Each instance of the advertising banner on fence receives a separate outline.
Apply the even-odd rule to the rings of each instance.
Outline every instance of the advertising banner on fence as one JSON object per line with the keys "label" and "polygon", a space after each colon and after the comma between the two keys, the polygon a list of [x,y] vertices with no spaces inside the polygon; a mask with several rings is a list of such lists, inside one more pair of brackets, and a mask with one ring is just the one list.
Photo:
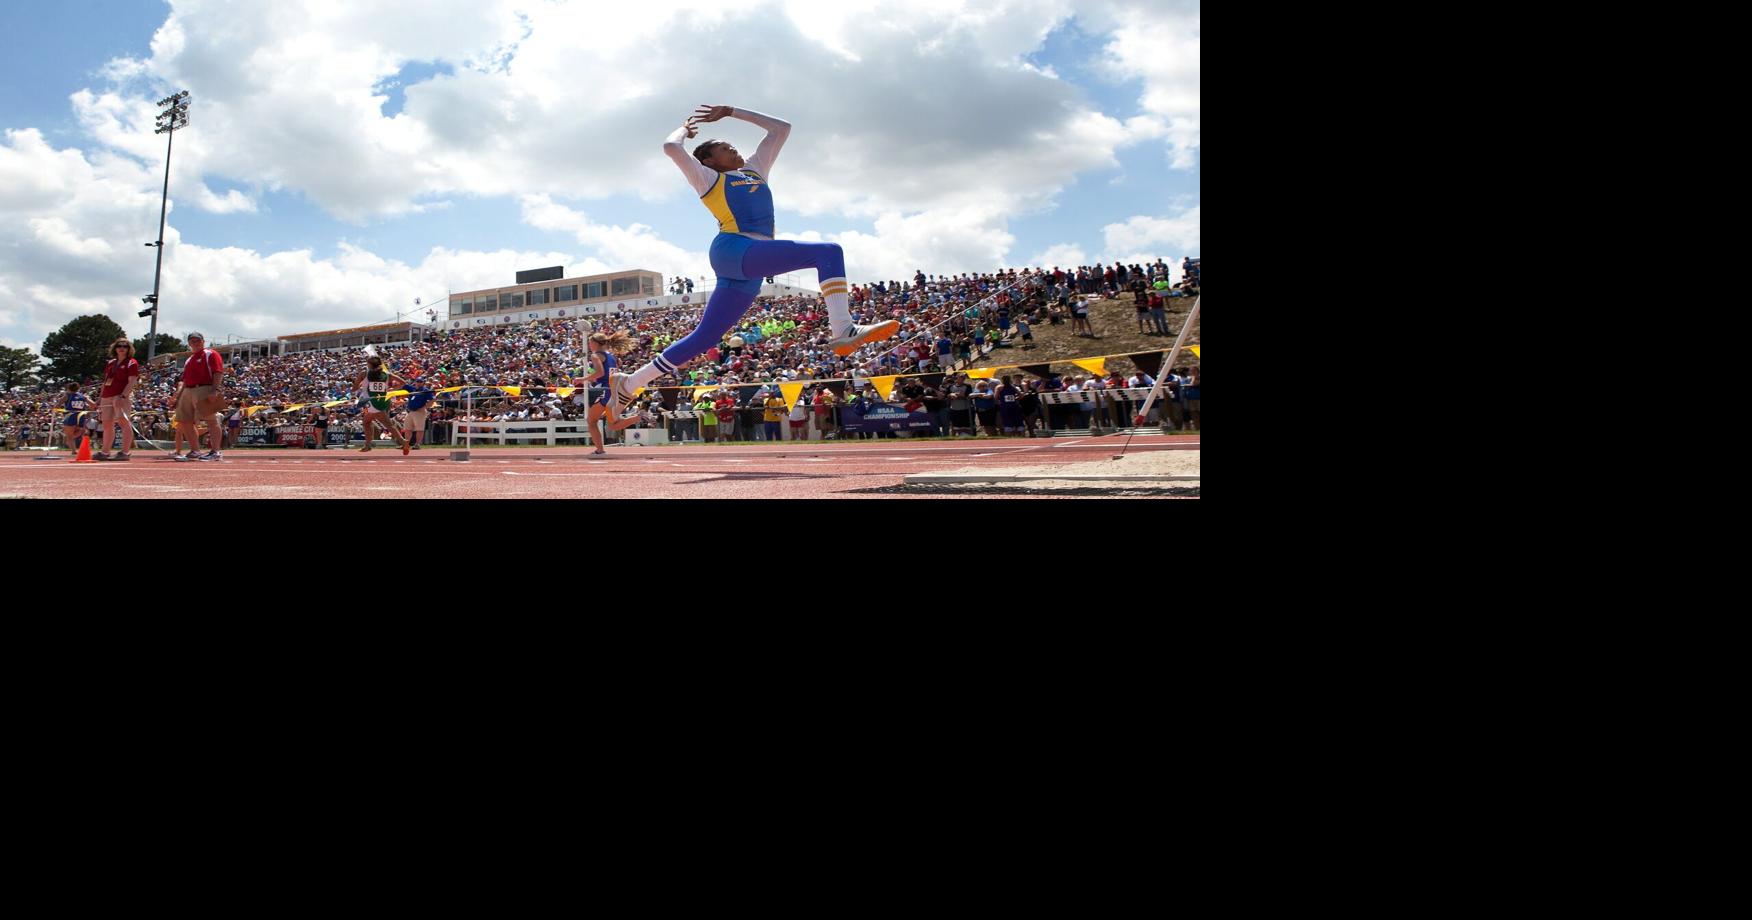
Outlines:
{"label": "advertising banner on fence", "polygon": [[[274,439],[273,443],[283,446],[303,447],[311,443],[316,429],[312,426],[283,426],[272,430]],[[358,440],[362,442],[363,436],[361,432],[348,432],[332,427],[328,429],[327,442],[329,446],[346,445],[352,440]]]}
{"label": "advertising banner on fence", "polygon": [[933,426],[926,412],[920,411],[908,412],[903,406],[894,404],[881,404],[869,406],[866,413],[860,414],[855,403],[841,408],[840,423],[842,431],[853,433],[890,431],[929,430]]}

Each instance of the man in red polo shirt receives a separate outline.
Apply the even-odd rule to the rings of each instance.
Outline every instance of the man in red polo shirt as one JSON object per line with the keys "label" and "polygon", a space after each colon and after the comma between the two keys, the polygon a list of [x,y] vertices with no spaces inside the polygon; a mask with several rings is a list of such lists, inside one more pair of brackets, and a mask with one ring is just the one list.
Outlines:
{"label": "man in red polo shirt", "polygon": [[[177,425],[192,447],[186,459],[206,461],[219,461],[223,459],[220,453],[222,430],[217,413],[224,403],[218,389],[223,376],[223,363],[217,352],[205,348],[204,335],[196,332],[189,335],[188,340],[192,353],[185,364],[180,385],[175,397]],[[197,415],[208,420],[210,452],[196,457],[195,448],[198,444],[196,432]]]}

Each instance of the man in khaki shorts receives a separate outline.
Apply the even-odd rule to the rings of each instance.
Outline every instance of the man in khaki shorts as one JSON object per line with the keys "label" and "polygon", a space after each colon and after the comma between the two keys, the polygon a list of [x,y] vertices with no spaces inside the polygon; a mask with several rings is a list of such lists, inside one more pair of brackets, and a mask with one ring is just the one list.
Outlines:
{"label": "man in khaki shorts", "polygon": [[430,404],[436,394],[430,386],[423,382],[407,382],[409,396],[405,405],[407,434],[412,444],[412,450],[419,450],[424,437]]}
{"label": "man in khaki shorts", "polygon": [[[206,348],[203,334],[197,332],[189,334],[188,341],[192,352],[185,365],[175,401],[176,424],[192,446],[187,459],[206,461],[221,461],[220,449],[223,432],[218,415],[225,402],[218,389],[223,377],[223,363],[217,352]],[[206,455],[196,456],[196,421],[198,416],[208,421],[210,450]]]}

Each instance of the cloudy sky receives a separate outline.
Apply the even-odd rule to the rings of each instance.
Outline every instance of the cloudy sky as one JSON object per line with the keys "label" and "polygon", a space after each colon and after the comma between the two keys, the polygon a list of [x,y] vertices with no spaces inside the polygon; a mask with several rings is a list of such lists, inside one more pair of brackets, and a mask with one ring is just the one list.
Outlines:
{"label": "cloudy sky", "polygon": [[[0,32],[11,40],[0,71],[0,343],[39,349],[43,337],[77,315],[104,312],[136,336],[146,332],[139,299],[151,289],[166,140],[153,133],[156,101],[179,89],[192,93],[191,126],[175,135],[160,331],[249,339],[387,320],[454,292],[512,283],[515,270],[563,264],[569,276],[632,268],[704,276],[715,224],[659,145],[701,103],[739,106],[786,118],[794,130],[772,173],[779,237],[841,242],[853,282],[944,272],[1199,255],[1199,4],[1172,0],[753,0],[749,2],[521,0],[8,0],[0,4]],[[728,119],[702,130],[752,153],[760,129]]]}

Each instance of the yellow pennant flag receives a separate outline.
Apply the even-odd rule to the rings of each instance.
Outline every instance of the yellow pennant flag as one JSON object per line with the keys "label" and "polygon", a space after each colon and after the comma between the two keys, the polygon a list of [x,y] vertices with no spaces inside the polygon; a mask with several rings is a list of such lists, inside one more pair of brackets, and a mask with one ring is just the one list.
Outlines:
{"label": "yellow pennant flag", "polygon": [[713,392],[719,389],[719,385],[705,385],[701,386],[694,386],[692,396],[697,401],[702,395]]}
{"label": "yellow pennant flag", "polygon": [[391,399],[410,395],[410,391],[404,389],[402,390],[397,390],[387,393],[385,398],[389,398]]}
{"label": "yellow pennant flag", "polygon": [[556,390],[557,395],[562,399],[571,397],[577,388],[571,387],[561,387]]}
{"label": "yellow pennant flag", "polygon": [[465,388],[461,386],[456,386],[454,387],[450,387],[437,390],[436,393],[441,394],[456,392],[458,392]]}
{"label": "yellow pennant flag", "polygon": [[1202,361],[1202,356],[1200,353],[1200,346],[1196,344],[1188,346],[1190,350],[1193,352],[1195,356],[1200,357]]}
{"label": "yellow pennant flag", "polygon": [[507,394],[514,397],[520,397],[522,394],[522,388],[514,386],[507,386],[503,387],[497,387]]}
{"label": "yellow pennant flag", "polygon": [[257,406],[255,407],[251,407],[245,410],[246,417],[253,417],[254,414],[269,409],[269,407],[263,406]]}
{"label": "yellow pennant flag", "polygon": [[1104,357],[1099,357],[1090,359],[1074,360],[1071,363],[1098,376],[1105,374],[1106,369]]}
{"label": "yellow pennant flag", "polygon": [[286,407],[280,411],[292,412],[306,407],[307,404],[301,404]]}
{"label": "yellow pennant flag", "polygon": [[[785,383],[780,385],[780,389],[786,402],[787,407],[794,407],[801,395],[803,388],[803,383]],[[887,379],[892,381],[892,377]]]}
{"label": "yellow pennant flag", "polygon": [[894,387],[894,382],[898,375],[888,375],[869,378],[870,382],[877,390],[883,399],[886,400],[890,398]]}
{"label": "yellow pennant flag", "polygon": [[995,368],[968,369],[965,373],[970,379],[991,379],[998,369]]}
{"label": "yellow pennant flag", "polygon": [[331,408],[348,405],[350,401],[348,400],[338,400],[323,404],[323,408]]}

